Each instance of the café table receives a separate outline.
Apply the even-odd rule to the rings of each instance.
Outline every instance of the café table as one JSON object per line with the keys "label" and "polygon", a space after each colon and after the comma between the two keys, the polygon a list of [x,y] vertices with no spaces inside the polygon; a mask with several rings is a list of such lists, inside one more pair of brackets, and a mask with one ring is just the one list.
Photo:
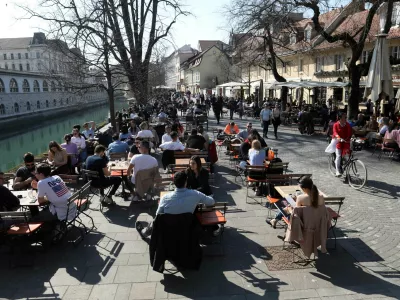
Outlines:
{"label": "caf\u00e9 table", "polygon": [[[37,195],[36,191],[32,191],[32,198],[27,194],[30,193],[26,190],[22,191],[12,191],[13,194],[18,197],[18,198],[20,202],[20,206],[39,206],[39,203],[37,199]],[[35,200],[34,202],[32,201]]]}
{"label": "caf\u00e9 table", "polygon": [[110,167],[110,171],[122,171],[122,172],[127,170],[129,166],[129,161],[125,160],[126,161],[113,161],[109,162]]}
{"label": "caf\u00e9 table", "polygon": [[[176,165],[189,165],[190,161],[190,158],[180,158],[175,160]],[[200,158],[202,164],[205,164],[206,163],[205,158]]]}
{"label": "caf\u00e9 table", "polygon": [[[275,186],[275,190],[284,198],[288,197],[290,195],[295,195],[300,192],[301,194],[303,193],[302,190],[299,185],[292,185],[288,186]],[[326,195],[322,192],[319,189],[319,192],[322,196],[326,197]]]}
{"label": "caf\u00e9 table", "polygon": [[127,181],[127,170],[129,166],[129,161],[125,160],[123,161],[113,161],[109,162],[111,176],[120,176],[123,178],[122,183],[122,193],[115,195],[125,198],[129,196],[129,194],[125,192],[125,188],[127,188],[129,183]]}

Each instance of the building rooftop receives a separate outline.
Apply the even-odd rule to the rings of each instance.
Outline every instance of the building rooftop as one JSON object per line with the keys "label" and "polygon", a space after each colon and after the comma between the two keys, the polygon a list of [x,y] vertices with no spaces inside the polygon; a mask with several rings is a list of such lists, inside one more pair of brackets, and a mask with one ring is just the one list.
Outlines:
{"label": "building rooftop", "polygon": [[31,43],[32,43],[32,37],[20,37],[18,38],[0,38],[0,50],[16,49],[27,48],[28,48]]}

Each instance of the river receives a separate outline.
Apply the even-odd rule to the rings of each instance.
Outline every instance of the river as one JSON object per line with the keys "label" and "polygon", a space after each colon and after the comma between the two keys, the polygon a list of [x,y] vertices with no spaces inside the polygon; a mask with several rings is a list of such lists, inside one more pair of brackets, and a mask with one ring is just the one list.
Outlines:
{"label": "river", "polygon": [[[13,136],[2,139],[0,131],[0,170],[4,172],[22,163],[23,159],[23,155],[27,152],[31,152],[35,155],[48,151],[48,145],[50,141],[54,140],[58,142],[63,142],[63,137],[66,133],[70,133],[74,124],[82,124],[87,121],[94,121],[98,124],[106,120],[109,114],[108,105],[103,105],[77,113],[57,117],[51,120],[45,121],[36,128],[24,128],[22,132],[17,133]],[[123,101],[115,101],[115,110],[119,110],[123,107],[128,107],[127,103]],[[9,136],[10,132],[7,132],[7,136]],[[21,124],[21,128],[25,125]]]}

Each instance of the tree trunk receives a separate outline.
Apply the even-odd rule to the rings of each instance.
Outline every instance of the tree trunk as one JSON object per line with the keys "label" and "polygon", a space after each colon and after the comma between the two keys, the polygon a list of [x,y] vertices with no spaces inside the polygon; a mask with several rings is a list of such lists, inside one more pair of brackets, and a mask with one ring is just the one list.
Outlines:
{"label": "tree trunk", "polygon": [[288,93],[289,88],[285,86],[283,86],[281,90],[281,109],[283,112],[286,108],[287,103]]}
{"label": "tree trunk", "polygon": [[360,88],[360,83],[361,75],[360,68],[359,68],[355,65],[351,66],[349,66],[349,70],[351,86],[351,90],[348,101],[347,115],[349,119],[353,117],[357,117],[357,115],[359,111],[359,101],[361,97]]}

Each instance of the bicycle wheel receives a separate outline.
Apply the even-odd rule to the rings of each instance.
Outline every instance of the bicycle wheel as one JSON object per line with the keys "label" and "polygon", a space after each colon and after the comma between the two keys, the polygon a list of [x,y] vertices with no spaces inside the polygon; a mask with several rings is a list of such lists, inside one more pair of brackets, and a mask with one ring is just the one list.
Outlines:
{"label": "bicycle wheel", "polygon": [[357,159],[353,159],[347,168],[346,173],[349,185],[355,189],[360,189],[366,184],[367,180],[367,170],[363,162]]}
{"label": "bicycle wheel", "polygon": [[329,170],[331,173],[331,174],[335,176],[336,174],[336,168],[335,163],[336,155],[337,154],[333,153],[332,154],[328,156],[328,164]]}

